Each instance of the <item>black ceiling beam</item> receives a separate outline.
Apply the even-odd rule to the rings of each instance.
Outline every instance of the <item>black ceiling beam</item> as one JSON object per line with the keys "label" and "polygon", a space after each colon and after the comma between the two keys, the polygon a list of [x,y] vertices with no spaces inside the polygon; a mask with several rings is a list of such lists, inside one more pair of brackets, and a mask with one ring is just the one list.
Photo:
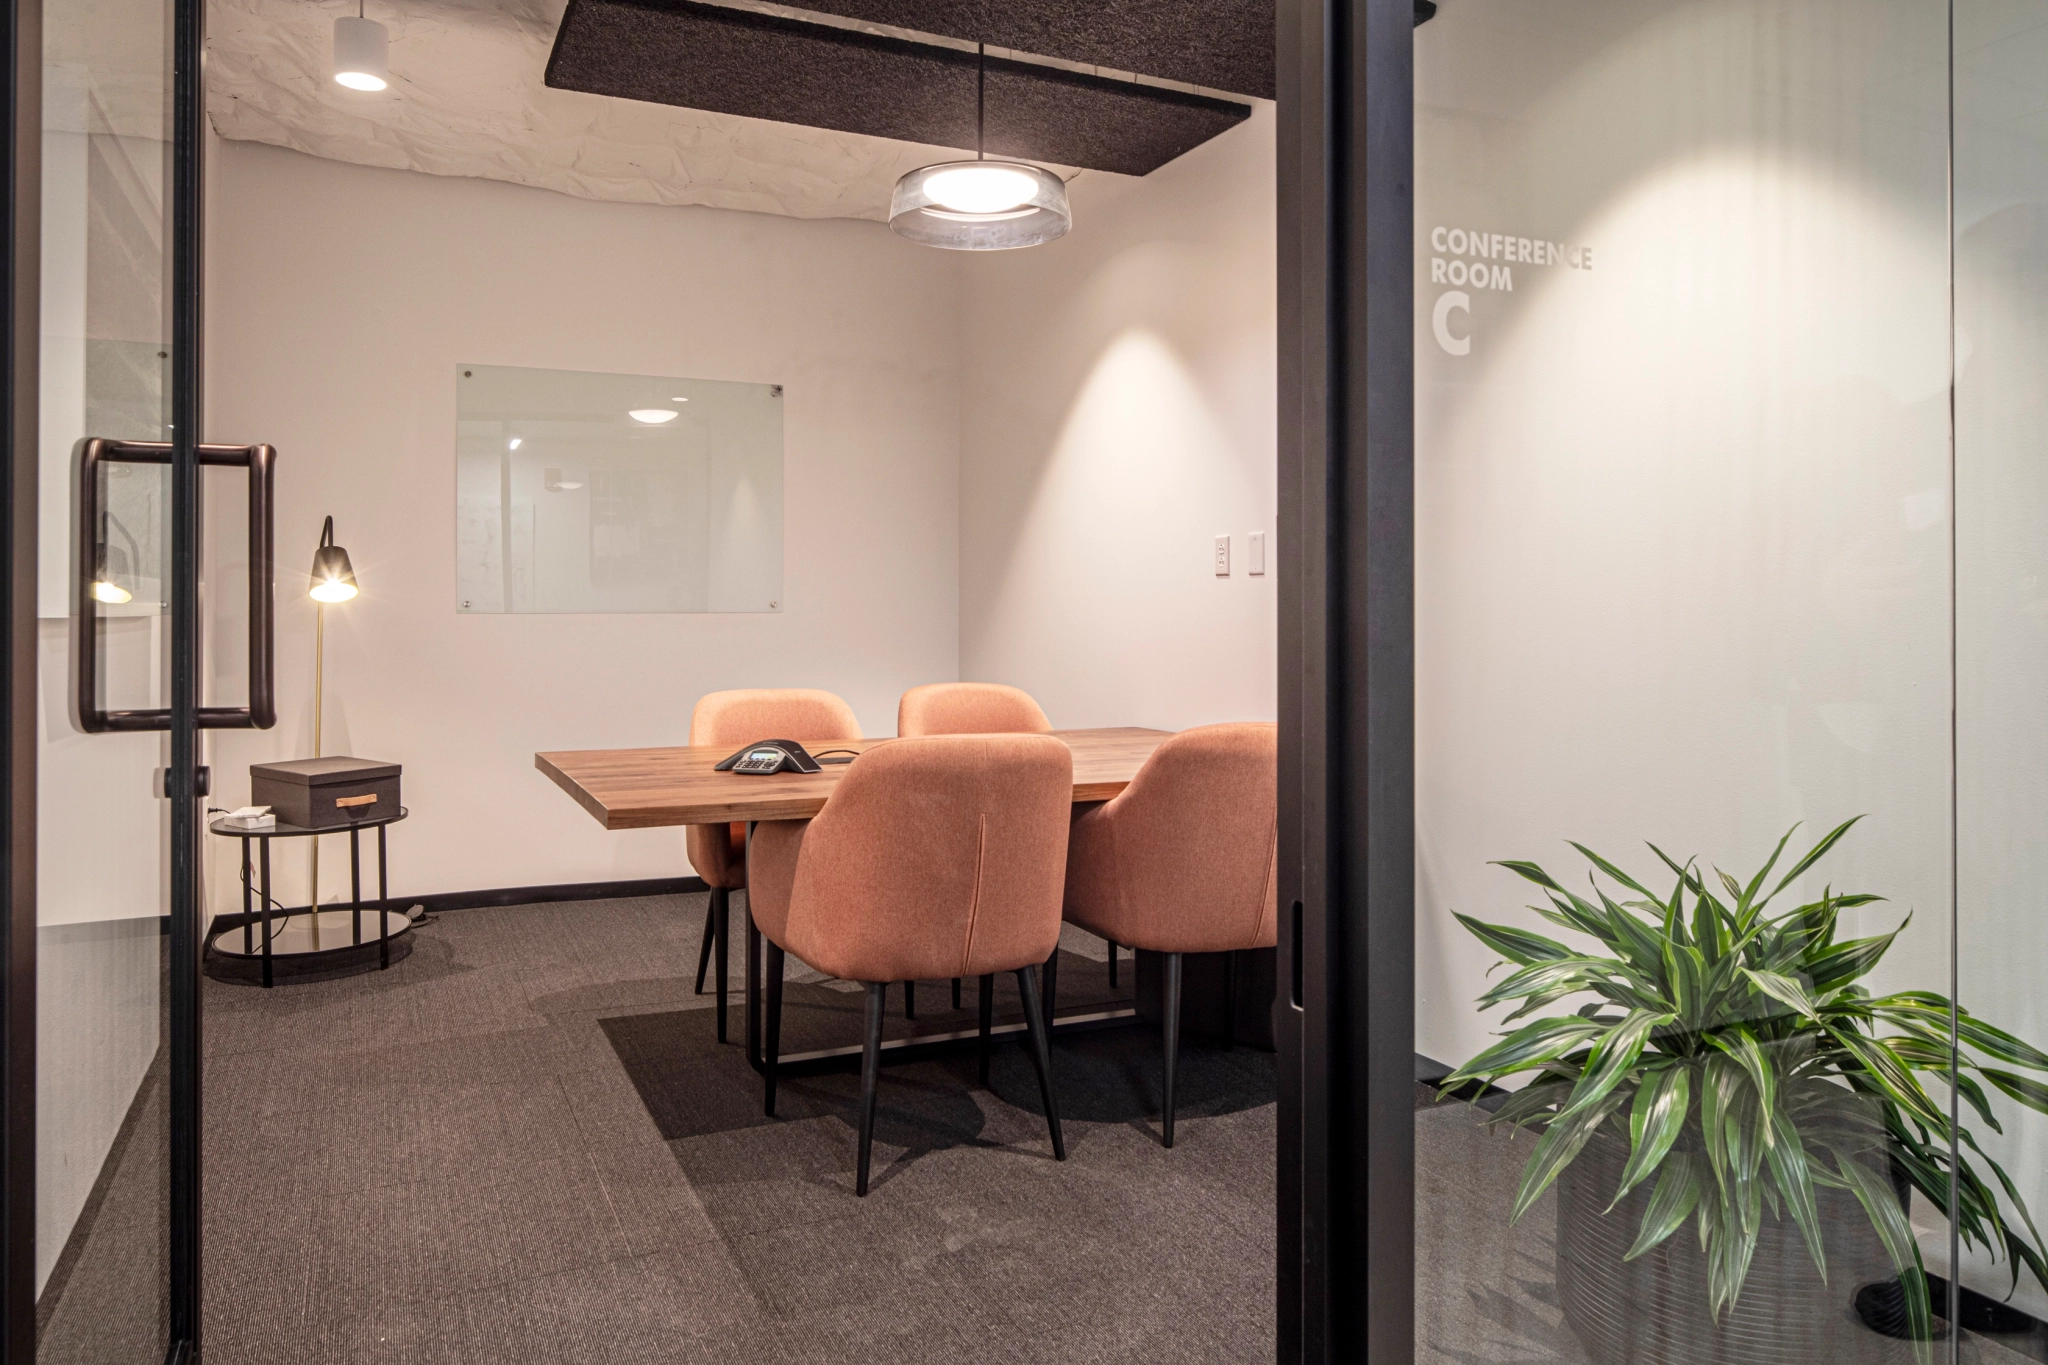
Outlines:
{"label": "black ceiling beam", "polygon": [[802,9],[856,19],[1268,99],[1275,98],[1275,0],[800,0]]}
{"label": "black ceiling beam", "polygon": [[[975,147],[977,57],[969,51],[680,0],[569,0],[544,79],[552,87],[962,149]],[[987,63],[985,148],[988,154],[1137,175],[1145,174],[1248,117],[1248,105],[1040,65],[990,58]]]}

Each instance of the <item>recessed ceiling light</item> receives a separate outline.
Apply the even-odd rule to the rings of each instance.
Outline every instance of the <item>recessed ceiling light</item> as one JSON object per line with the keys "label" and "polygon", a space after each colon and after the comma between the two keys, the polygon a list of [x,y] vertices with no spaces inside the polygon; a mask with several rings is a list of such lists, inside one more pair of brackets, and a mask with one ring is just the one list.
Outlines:
{"label": "recessed ceiling light", "polygon": [[649,408],[630,410],[628,415],[637,422],[649,425],[660,425],[671,421],[679,415],[675,410]]}
{"label": "recessed ceiling light", "polygon": [[519,448],[522,443],[522,438],[515,437],[510,439],[508,445],[508,449],[515,450]]}
{"label": "recessed ceiling light", "polygon": [[680,402],[686,402],[690,400],[687,397],[679,396],[671,398],[671,401]]}

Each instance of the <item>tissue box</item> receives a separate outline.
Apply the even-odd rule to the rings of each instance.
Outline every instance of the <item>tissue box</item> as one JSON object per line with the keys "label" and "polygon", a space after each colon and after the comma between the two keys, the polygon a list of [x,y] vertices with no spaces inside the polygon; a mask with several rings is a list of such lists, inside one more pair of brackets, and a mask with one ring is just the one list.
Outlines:
{"label": "tissue box", "polygon": [[251,765],[251,804],[271,806],[280,823],[308,829],[338,829],[362,822],[394,817],[399,811],[401,765],[345,755]]}

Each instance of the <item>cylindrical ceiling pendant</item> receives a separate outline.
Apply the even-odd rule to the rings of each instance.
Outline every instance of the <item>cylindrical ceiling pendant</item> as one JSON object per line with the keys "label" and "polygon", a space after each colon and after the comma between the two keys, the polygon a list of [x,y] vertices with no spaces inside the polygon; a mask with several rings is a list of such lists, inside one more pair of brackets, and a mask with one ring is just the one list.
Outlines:
{"label": "cylindrical ceiling pendant", "polygon": [[924,245],[957,250],[1001,250],[1039,245],[1065,235],[1072,223],[1065,183],[1055,174],[1028,163],[998,160],[965,160],[931,165],[909,172],[898,181],[892,197],[889,226],[901,236]]}
{"label": "cylindrical ceiling pendant", "polygon": [[339,84],[360,91],[378,91],[386,88],[389,76],[387,31],[381,23],[359,16],[337,18],[334,25],[333,44],[333,78]]}

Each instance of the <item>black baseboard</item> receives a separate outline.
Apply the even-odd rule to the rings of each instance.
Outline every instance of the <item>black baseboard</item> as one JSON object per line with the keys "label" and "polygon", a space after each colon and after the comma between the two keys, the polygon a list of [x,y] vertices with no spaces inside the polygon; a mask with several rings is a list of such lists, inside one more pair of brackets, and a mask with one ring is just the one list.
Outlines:
{"label": "black baseboard", "polygon": [[391,897],[394,909],[422,905],[428,913],[471,908],[500,907],[526,904],[701,893],[709,889],[701,877],[684,877],[486,889]]}

